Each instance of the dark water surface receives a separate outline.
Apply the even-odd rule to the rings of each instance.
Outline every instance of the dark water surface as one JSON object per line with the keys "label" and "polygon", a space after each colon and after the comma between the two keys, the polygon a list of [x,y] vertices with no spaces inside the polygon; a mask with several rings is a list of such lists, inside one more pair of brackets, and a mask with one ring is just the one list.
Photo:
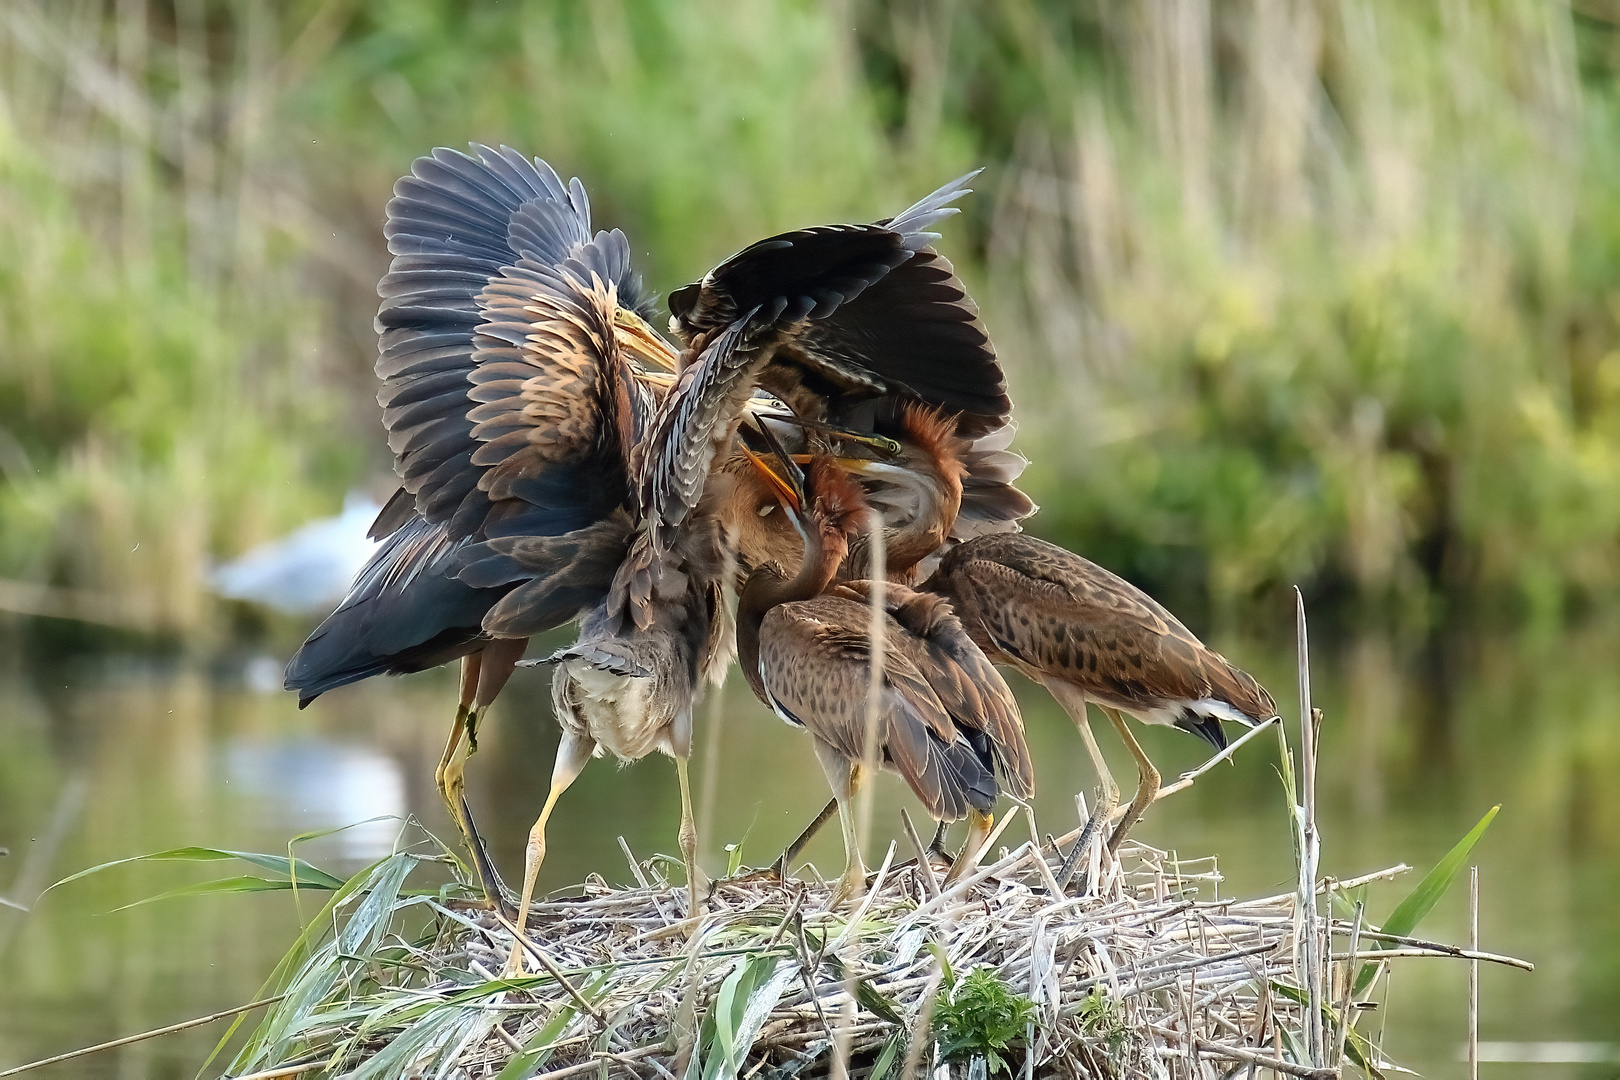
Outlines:
{"label": "dark water surface", "polygon": [[[186,845],[281,852],[292,835],[384,815],[415,814],[442,836],[454,835],[431,782],[455,695],[448,672],[375,682],[329,694],[303,713],[273,686],[280,665],[263,656],[219,672],[110,660],[42,674],[0,674],[0,847],[0,896],[34,908],[28,915],[0,906],[0,1068],[250,1001],[300,925],[289,893],[195,897],[112,910],[187,882],[248,872],[244,865],[142,865],[110,871],[35,898],[48,883],[98,862]],[[1326,712],[1320,786],[1325,872],[1344,878],[1404,862],[1426,870],[1494,803],[1504,808],[1476,855],[1482,874],[1481,947],[1533,959],[1536,973],[1483,968],[1481,1038],[1496,1042],[1581,1043],[1574,1053],[1620,1055],[1620,630],[1595,627],[1543,639],[1501,635],[1411,645],[1375,636],[1320,646],[1315,664],[1316,700]],[[724,869],[724,844],[742,842],[746,862],[767,861],[826,798],[826,786],[802,736],[770,717],[733,678],[717,729],[706,705],[694,769],[707,869]],[[1287,890],[1293,864],[1270,736],[1149,813],[1138,837],[1188,857],[1217,854],[1227,893],[1254,895]],[[617,882],[629,877],[615,838],[622,834],[638,854],[674,850],[679,791],[670,762],[657,757],[626,769],[595,762],[558,807],[541,887],[560,887],[593,870]],[[474,807],[510,880],[519,877],[522,841],[544,798],[555,740],[544,671],[521,672],[495,709],[468,772]],[[1428,1076],[1462,1076],[1467,968],[1457,961],[1417,959],[1398,967],[1384,1012],[1389,1053]],[[1095,784],[1069,720],[1042,694],[1018,686],[1040,772],[1042,828],[1070,828],[1074,791]],[[227,1026],[218,1024],[34,1073],[42,1077],[191,1077]],[[379,822],[309,843],[300,852],[321,867],[346,874],[389,850],[398,824]],[[1217,644],[1264,679],[1285,703],[1294,699],[1292,657],[1284,647],[1231,639]],[[1175,731],[1148,730],[1140,737],[1168,780],[1202,761],[1202,744]],[[1486,1077],[1617,1077],[1620,1064],[1484,1064]],[[1466,888],[1456,888],[1422,928],[1424,936],[1466,942]],[[882,783],[869,861],[878,858],[906,798],[893,778]],[[836,827],[808,853],[831,876],[841,867]],[[1372,890],[1371,917],[1381,920],[1414,880]],[[1097,731],[1122,780],[1131,775],[1127,756],[1104,722]]]}

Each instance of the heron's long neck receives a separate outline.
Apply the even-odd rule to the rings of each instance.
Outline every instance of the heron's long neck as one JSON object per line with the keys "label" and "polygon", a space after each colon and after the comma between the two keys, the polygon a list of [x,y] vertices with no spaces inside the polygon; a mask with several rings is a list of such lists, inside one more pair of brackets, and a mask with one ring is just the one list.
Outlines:
{"label": "heron's long neck", "polygon": [[762,622],[767,612],[778,605],[811,598],[823,592],[831,582],[847,550],[847,543],[840,534],[828,539],[812,521],[809,528],[801,530],[804,546],[800,569],[793,578],[785,578],[773,567],[761,567],[750,575],[738,599],[738,622],[736,633],[739,663],[750,686],[758,697],[765,701],[763,682],[759,669],[759,638]]}

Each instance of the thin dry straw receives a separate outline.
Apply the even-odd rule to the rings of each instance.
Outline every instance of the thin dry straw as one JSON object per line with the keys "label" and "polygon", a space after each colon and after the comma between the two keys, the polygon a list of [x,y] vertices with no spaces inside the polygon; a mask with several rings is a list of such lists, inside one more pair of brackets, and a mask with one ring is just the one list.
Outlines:
{"label": "thin dry straw", "polygon": [[1468,1049],[1469,1080],[1477,1080],[1479,1059],[1478,1050],[1478,1020],[1479,940],[1478,914],[1479,902],[1479,879],[1478,866],[1470,866],[1469,920],[1470,924],[1469,947],[1470,952],[1476,954],[1469,962]]}
{"label": "thin dry straw", "polygon": [[1309,1013],[1306,1019],[1307,1050],[1312,1063],[1319,1068],[1326,1067],[1325,1041],[1322,1020],[1322,944],[1317,915],[1315,881],[1318,862],[1318,840],[1315,811],[1316,747],[1310,681],[1308,636],[1303,595],[1296,585],[1296,614],[1299,703],[1302,735],[1301,744],[1304,804],[1304,818],[1301,828],[1299,889],[1302,906],[1303,932],[1301,937]]}
{"label": "thin dry straw", "polygon": [[1357,970],[1354,958],[1358,954],[1364,916],[1364,902],[1358,901],[1355,907],[1354,919],[1350,935],[1348,953],[1351,958],[1343,965],[1344,991],[1338,1003],[1338,1021],[1335,1052],[1332,1059],[1335,1065],[1342,1068],[1349,1029],[1353,1022],[1354,984]]}
{"label": "thin dry straw", "polygon": [[886,542],[881,514],[874,512],[869,515],[871,533],[869,567],[870,576],[869,673],[865,718],[864,759],[860,764],[867,782],[858,794],[856,816],[858,841],[864,850],[871,824],[874,791],[869,781],[880,760],[877,744],[884,685],[884,660],[886,644]]}
{"label": "thin dry straw", "polygon": [[274,997],[259,1000],[238,1007],[98,1044],[0,1071],[0,1077],[8,1077],[107,1050],[113,1049],[201,1026],[229,1017],[278,1003],[286,996],[278,995]]}

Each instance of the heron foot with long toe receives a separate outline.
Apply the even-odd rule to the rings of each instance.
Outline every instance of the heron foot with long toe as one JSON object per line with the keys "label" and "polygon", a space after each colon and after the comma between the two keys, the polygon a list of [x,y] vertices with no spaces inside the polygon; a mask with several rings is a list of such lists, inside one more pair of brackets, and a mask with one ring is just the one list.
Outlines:
{"label": "heron foot with long toe", "polygon": [[994,824],[994,814],[969,810],[969,831],[959,854],[945,877],[944,884],[949,886],[970,874],[979,864]]}

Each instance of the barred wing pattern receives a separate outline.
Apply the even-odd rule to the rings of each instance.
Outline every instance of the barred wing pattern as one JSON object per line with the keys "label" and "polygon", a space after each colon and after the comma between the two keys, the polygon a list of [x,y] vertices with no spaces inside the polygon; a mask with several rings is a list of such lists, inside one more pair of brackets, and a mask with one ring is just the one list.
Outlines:
{"label": "barred wing pattern", "polygon": [[949,597],[969,635],[992,659],[1001,659],[1038,678],[1053,677],[1074,684],[1094,700],[1149,720],[1159,718],[1222,744],[1218,718],[1257,722],[1275,714],[1275,703],[1257,680],[1208,648],[1171,613],[1124,579],[1062,548],[1023,534],[1001,534],[978,538],[951,550],[923,588]]}
{"label": "barred wing pattern", "polygon": [[[517,637],[566,622],[603,595],[628,541],[631,488],[627,458],[653,409],[651,391],[631,374],[612,333],[617,310],[645,307],[630,267],[628,243],[621,232],[591,232],[586,194],[577,180],[565,186],[550,167],[510,150],[474,146],[475,158],[442,148],[419,160],[396,186],[385,229],[395,260],[379,286],[379,397],[402,485],[371,530],[384,543],[343,602],[288,663],[287,685],[307,701],[324,690],[379,673],[419,670],[479,649],[491,632]],[[533,604],[520,620],[507,605],[492,627],[485,620],[514,588]]]}
{"label": "barred wing pattern", "polygon": [[[629,243],[619,231],[591,234],[588,198],[577,178],[566,187],[544,161],[529,162],[514,151],[475,146],[476,159],[443,148],[417,161],[389,204],[385,234],[396,259],[378,287],[383,299],[376,321],[381,343],[377,371],[384,384],[379,396],[396,468],[419,513],[432,522],[448,521],[456,537],[479,533],[495,506],[474,456],[483,441],[470,414],[469,380],[490,350],[498,361],[510,358],[499,350],[521,347],[525,324],[551,316],[569,284],[588,286],[593,274],[612,289],[615,302],[631,309],[644,303],[629,264]],[[552,311],[523,312],[527,289],[550,294]]]}

